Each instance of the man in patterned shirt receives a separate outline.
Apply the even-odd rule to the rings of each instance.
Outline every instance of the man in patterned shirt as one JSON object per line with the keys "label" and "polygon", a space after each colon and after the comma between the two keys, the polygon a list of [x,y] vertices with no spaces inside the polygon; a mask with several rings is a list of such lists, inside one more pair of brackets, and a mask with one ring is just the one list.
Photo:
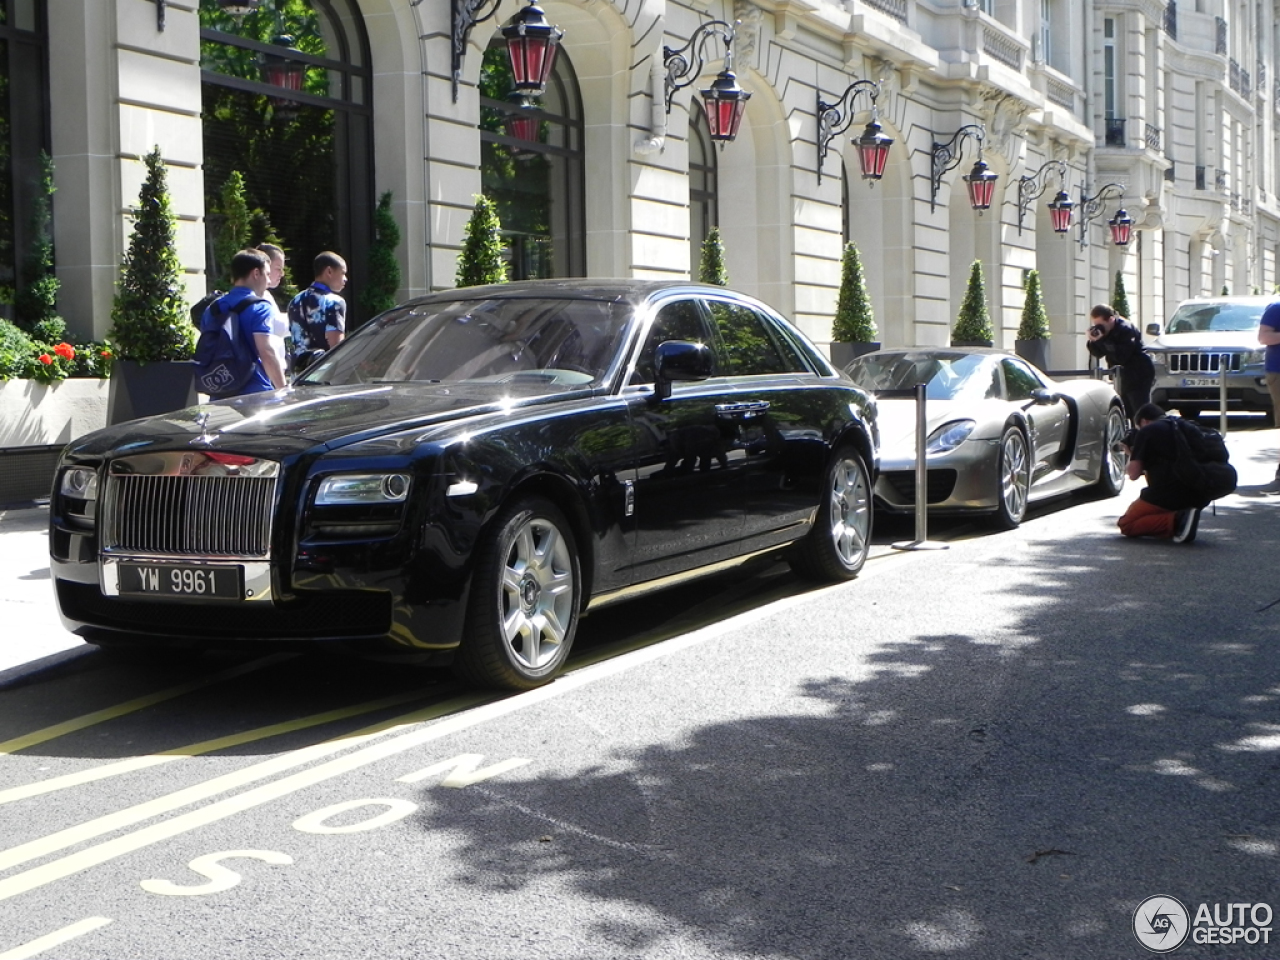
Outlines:
{"label": "man in patterned shirt", "polygon": [[316,255],[313,265],[314,282],[290,301],[288,309],[294,352],[294,367],[300,372],[324,352],[340,343],[345,335],[346,302],[339,294],[347,282],[347,264],[338,254],[326,251]]}

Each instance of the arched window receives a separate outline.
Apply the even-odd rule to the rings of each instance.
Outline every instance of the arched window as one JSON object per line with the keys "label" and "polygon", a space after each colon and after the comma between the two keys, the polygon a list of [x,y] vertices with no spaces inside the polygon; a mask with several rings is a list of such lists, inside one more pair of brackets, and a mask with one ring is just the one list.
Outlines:
{"label": "arched window", "polygon": [[[232,172],[241,173],[252,218],[248,241],[258,243],[274,235],[290,257],[290,272],[298,286],[310,283],[313,256],[328,249],[346,258],[351,274],[351,293],[362,289],[372,228],[371,54],[356,0],[278,0],[238,19],[223,13],[217,0],[200,0],[205,190],[210,285],[223,283],[228,249],[227,220],[221,197]],[[349,316],[362,321],[354,295]]]}
{"label": "arched window", "polygon": [[718,206],[717,160],[701,104],[694,100],[690,110],[688,175],[689,187],[691,262],[695,277],[701,257],[701,248],[711,229],[719,223]]}
{"label": "arched window", "polygon": [[0,303],[11,303],[21,267],[33,239],[30,235],[36,203],[43,196],[38,189],[42,173],[40,153],[49,149],[46,13],[44,0],[0,0]]}
{"label": "arched window", "polygon": [[582,111],[580,94],[570,59],[562,47],[543,96],[527,102],[507,96],[513,85],[505,42],[499,39],[487,49],[482,66],[479,87],[480,96],[481,184],[483,193],[494,202],[508,249],[509,277],[514,280],[585,276],[586,270]]}

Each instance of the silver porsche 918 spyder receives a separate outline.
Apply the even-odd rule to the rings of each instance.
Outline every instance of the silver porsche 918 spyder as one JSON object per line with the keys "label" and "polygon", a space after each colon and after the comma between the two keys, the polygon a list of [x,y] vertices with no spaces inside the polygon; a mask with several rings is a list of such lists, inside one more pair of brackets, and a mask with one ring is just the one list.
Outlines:
{"label": "silver porsche 918 spyder", "polygon": [[878,509],[906,514],[915,510],[917,430],[916,385],[925,383],[927,502],[930,513],[987,512],[999,528],[1014,528],[1022,521],[1029,503],[1093,485],[1106,496],[1117,496],[1124,484],[1128,455],[1117,444],[1126,434],[1127,423],[1121,403],[1108,381],[1090,379],[1054,380],[1020,358],[992,349],[924,347],[873,351],[856,359],[845,369],[855,382],[877,396],[881,441],[881,472],[873,491]]}

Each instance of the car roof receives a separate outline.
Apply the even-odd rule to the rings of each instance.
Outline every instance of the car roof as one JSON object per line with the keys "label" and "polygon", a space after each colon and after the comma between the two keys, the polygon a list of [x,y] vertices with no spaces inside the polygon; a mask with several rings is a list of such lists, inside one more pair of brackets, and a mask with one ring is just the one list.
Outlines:
{"label": "car roof", "polygon": [[612,301],[639,305],[659,293],[676,290],[704,294],[730,295],[754,302],[754,298],[728,288],[682,280],[661,280],[622,278],[578,278],[516,281],[504,283],[439,291],[413,299],[406,305],[446,302],[471,299],[517,299],[537,297]]}
{"label": "car roof", "polygon": [[1238,296],[1225,296],[1194,298],[1189,298],[1179,302],[1178,309],[1184,306],[1195,306],[1225,304],[1254,305],[1265,305],[1280,300],[1278,296],[1254,295],[1242,295]]}

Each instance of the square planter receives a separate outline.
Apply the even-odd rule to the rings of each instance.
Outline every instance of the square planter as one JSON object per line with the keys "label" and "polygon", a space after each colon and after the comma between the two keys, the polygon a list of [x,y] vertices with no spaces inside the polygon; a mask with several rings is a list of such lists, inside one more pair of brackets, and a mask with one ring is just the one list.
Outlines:
{"label": "square planter", "polygon": [[1019,340],[1015,340],[1015,354],[1042,371],[1045,371],[1048,365],[1049,351],[1049,339]]}
{"label": "square planter", "polygon": [[130,420],[181,410],[199,402],[194,379],[194,363],[190,361],[164,361],[144,363],[117,359],[112,364],[107,420],[110,426]]}
{"label": "square planter", "polygon": [[855,359],[865,354],[880,349],[881,342],[848,342],[832,341],[829,346],[829,351],[832,364],[838,369],[842,370]]}
{"label": "square planter", "polygon": [[64,446],[78,437],[105,426],[109,386],[107,379],[71,379],[48,384],[27,380],[0,381],[0,504],[15,503],[48,497],[57,460]]}

